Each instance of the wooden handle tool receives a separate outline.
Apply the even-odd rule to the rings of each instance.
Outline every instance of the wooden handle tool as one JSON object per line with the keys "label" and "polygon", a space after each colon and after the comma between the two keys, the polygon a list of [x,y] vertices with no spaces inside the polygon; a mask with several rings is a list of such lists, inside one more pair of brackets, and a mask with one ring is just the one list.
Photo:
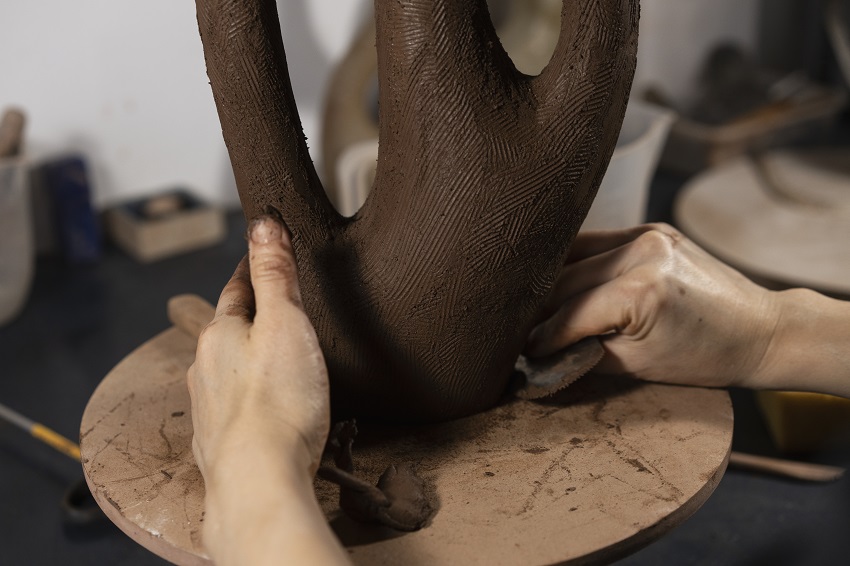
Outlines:
{"label": "wooden handle tool", "polygon": [[729,466],[739,469],[757,472],[804,481],[817,482],[827,482],[836,480],[842,477],[845,472],[844,468],[752,455],[733,451],[730,456]]}
{"label": "wooden handle tool", "polygon": [[0,158],[13,157],[19,154],[23,141],[23,132],[26,120],[25,114],[19,110],[14,108],[10,108],[5,111],[0,119]]}
{"label": "wooden handle tool", "polygon": [[176,327],[197,339],[204,327],[211,322],[215,314],[215,308],[208,302],[197,295],[191,294],[183,294],[171,298],[168,302],[167,306],[168,318]]}

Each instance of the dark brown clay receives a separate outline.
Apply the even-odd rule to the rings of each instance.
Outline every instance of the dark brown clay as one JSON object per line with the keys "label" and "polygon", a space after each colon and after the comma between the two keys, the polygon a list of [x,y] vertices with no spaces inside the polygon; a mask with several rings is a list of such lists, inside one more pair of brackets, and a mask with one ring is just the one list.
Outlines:
{"label": "dark brown clay", "polygon": [[561,37],[551,62],[537,78],[517,72],[496,36],[484,0],[379,0],[375,2],[380,94],[380,148],[376,182],[363,208],[349,220],[338,215],[325,195],[308,154],[290,83],[274,0],[196,0],[208,72],[246,217],[253,218],[272,207],[280,211],[293,235],[305,307],[316,328],[330,372],[333,407],[336,413],[391,420],[435,421],[471,414],[493,406],[504,392],[535,315],[550,288],[600,184],[618,136],[634,71],[637,44],[638,0],[564,0]]}

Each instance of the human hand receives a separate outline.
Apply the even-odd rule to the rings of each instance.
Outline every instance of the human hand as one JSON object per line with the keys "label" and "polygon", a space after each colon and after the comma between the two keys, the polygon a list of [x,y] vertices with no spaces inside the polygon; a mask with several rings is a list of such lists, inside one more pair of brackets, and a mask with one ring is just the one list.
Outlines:
{"label": "human hand", "polygon": [[311,474],[317,469],[328,433],[330,420],[327,370],[314,330],[302,307],[295,260],[288,231],[275,218],[263,217],[250,224],[249,257],[242,260],[221,294],[213,321],[203,330],[199,339],[196,358],[188,373],[194,431],[193,448],[196,460],[208,484],[223,459],[244,454],[244,446],[261,444],[292,452],[283,456],[301,459]]}
{"label": "human hand", "polygon": [[730,267],[716,260],[670,225],[654,224],[617,231],[586,232],[579,235],[540,315],[541,322],[532,332],[527,343],[527,355],[538,356],[550,354],[587,336],[600,335],[606,354],[596,369],[603,373],[623,373],[647,380],[706,386],[752,386],[765,358],[780,317],[779,295],[758,286]]}

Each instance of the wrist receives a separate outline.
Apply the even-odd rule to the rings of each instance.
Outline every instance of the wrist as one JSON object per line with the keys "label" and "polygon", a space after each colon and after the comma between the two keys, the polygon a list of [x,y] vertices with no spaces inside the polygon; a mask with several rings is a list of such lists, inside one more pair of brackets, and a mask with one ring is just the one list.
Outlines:
{"label": "wrist", "polygon": [[207,491],[216,493],[221,486],[231,486],[235,483],[250,481],[251,477],[258,474],[278,476],[288,481],[312,481],[313,471],[312,457],[304,439],[296,430],[286,425],[271,428],[247,424],[234,424],[225,432],[217,443],[213,458],[208,459],[205,464],[205,482]]}
{"label": "wrist", "polygon": [[[238,430],[232,430],[220,444],[217,458],[207,463],[205,471],[205,503],[204,544],[211,556],[223,564],[238,563],[246,557],[229,557],[234,550],[253,547],[253,540],[266,540],[263,531],[278,525],[280,510],[309,507],[313,501],[311,458],[302,438],[295,432],[276,431],[275,435],[245,434]],[[228,558],[240,558],[235,561]]]}
{"label": "wrist", "polygon": [[779,305],[779,317],[766,353],[753,378],[751,386],[760,389],[801,390],[849,396],[850,392],[850,303],[829,298],[809,289],[791,289],[774,293]]}

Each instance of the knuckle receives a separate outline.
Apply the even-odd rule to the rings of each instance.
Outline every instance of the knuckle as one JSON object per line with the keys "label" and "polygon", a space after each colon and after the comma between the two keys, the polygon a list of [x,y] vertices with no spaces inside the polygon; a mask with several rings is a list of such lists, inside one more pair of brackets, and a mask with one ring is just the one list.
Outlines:
{"label": "knuckle", "polygon": [[239,277],[234,276],[225,286],[221,294],[222,296],[231,295],[235,295],[241,297],[250,295],[252,292],[252,288],[249,276]]}
{"label": "knuckle", "polygon": [[217,333],[217,328],[220,323],[218,319],[214,319],[203,328],[201,330],[198,336],[198,352],[206,351],[210,342],[214,340]]}
{"label": "knuckle", "polygon": [[233,304],[228,306],[225,310],[224,315],[250,321],[254,318],[255,312],[255,305],[253,301],[248,304]]}
{"label": "knuckle", "polygon": [[265,255],[258,255],[251,258],[252,268],[251,273],[253,283],[269,281],[288,280],[294,279],[297,275],[297,269],[295,261],[292,255],[288,253],[283,254]]}
{"label": "knuckle", "polygon": [[195,365],[215,358],[223,342],[227,339],[226,334],[226,328],[221,326],[222,322],[218,317],[204,327],[199,334],[197,343],[195,359]]}
{"label": "knuckle", "polygon": [[661,235],[666,236],[674,245],[686,239],[686,236],[680,231],[668,223],[660,222],[648,224],[652,232],[656,232]]}
{"label": "knuckle", "polygon": [[622,289],[626,299],[636,310],[645,308],[654,309],[661,307],[668,301],[669,291],[665,271],[648,266],[644,266],[631,271],[624,279]]}
{"label": "knuckle", "polygon": [[673,256],[678,245],[684,237],[681,233],[668,225],[660,225],[659,229],[654,227],[640,235],[634,242],[634,246],[641,257],[652,259],[665,259]]}
{"label": "knuckle", "polygon": [[195,362],[189,368],[187,372],[187,385],[190,393],[190,395],[195,384],[196,378],[197,380],[196,373],[197,371]]}

